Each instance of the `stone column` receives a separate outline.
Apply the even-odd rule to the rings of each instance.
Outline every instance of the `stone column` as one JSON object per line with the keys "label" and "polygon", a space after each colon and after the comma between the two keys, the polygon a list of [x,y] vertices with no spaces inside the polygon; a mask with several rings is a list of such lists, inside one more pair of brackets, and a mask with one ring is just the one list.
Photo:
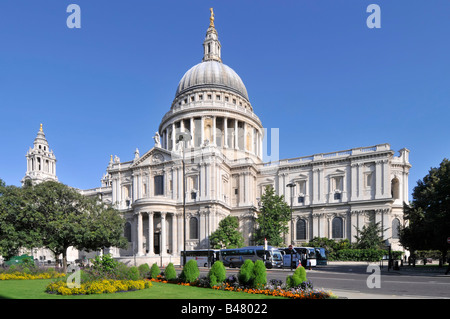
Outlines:
{"label": "stone column", "polygon": [[385,198],[389,198],[391,197],[390,182],[389,160],[386,159],[382,161],[383,163],[383,197]]}
{"label": "stone column", "polygon": [[137,213],[137,252],[138,257],[143,255],[143,226],[142,215],[139,211],[139,213]]}
{"label": "stone column", "polygon": [[166,241],[167,243],[166,236],[167,236],[166,231],[166,214],[165,212],[161,212],[161,243],[160,254],[161,256],[165,256],[167,253],[167,246]]}
{"label": "stone column", "polygon": [[364,185],[363,174],[364,164],[362,163],[358,163],[358,199],[361,200],[363,199],[364,193],[363,195]]}
{"label": "stone column", "polygon": [[194,119],[192,116],[190,119],[190,128],[191,140],[189,142],[190,147],[194,147],[195,145],[195,140],[194,142],[195,137],[194,128]]}
{"label": "stone column", "polygon": [[382,190],[383,186],[382,177],[382,162],[381,160],[377,160],[376,162],[375,171],[375,199],[378,199],[382,197]]}
{"label": "stone column", "polygon": [[149,223],[148,232],[148,244],[149,242],[148,253],[151,256],[155,255],[154,254],[154,222],[153,218],[154,214],[153,212],[148,212],[148,219],[149,217],[148,225]]}
{"label": "stone column", "polygon": [[172,149],[171,149],[172,151],[176,150],[176,131],[175,124],[173,121],[172,126]]}
{"label": "stone column", "polygon": [[205,137],[204,134],[204,117],[201,117],[201,141],[200,146],[203,145]]}
{"label": "stone column", "polygon": [[138,179],[137,174],[135,171],[132,176],[132,185],[131,192],[132,192],[131,196],[129,196],[132,203],[137,200],[137,195]]}
{"label": "stone column", "polygon": [[357,220],[359,211],[350,211],[350,227],[351,229],[349,230],[350,236],[350,242],[354,242],[356,241],[355,237],[357,234],[357,229],[354,227],[358,227],[358,225]]}
{"label": "stone column", "polygon": [[164,136],[165,138],[165,148],[168,149],[169,143],[169,136],[168,138],[169,134],[168,133],[169,131],[168,126],[165,130]]}
{"label": "stone column", "polygon": [[212,117],[213,127],[213,132],[212,136],[213,142],[212,144],[215,146],[217,146],[217,142],[216,129],[216,121],[217,117],[215,116]]}
{"label": "stone column", "polygon": [[224,148],[228,148],[228,119],[227,117],[224,117]]}
{"label": "stone column", "polygon": [[312,176],[313,174],[312,181],[312,194],[313,192],[312,200],[312,204],[317,204],[319,201],[319,169],[317,168],[313,168],[313,171]]}
{"label": "stone column", "polygon": [[235,135],[234,134],[235,142],[235,149],[239,149],[239,145],[238,143],[239,139],[238,128],[238,122],[235,118],[234,123],[235,121],[235,127],[234,131]]}
{"label": "stone column", "polygon": [[247,126],[245,122],[243,124],[243,150],[245,151],[249,151],[247,143]]}
{"label": "stone column", "polygon": [[177,215],[176,213],[172,213],[172,251],[172,255],[174,255],[178,253],[178,238],[179,232],[177,228],[178,225],[177,220]]}
{"label": "stone column", "polygon": [[245,192],[245,177],[243,173],[239,173],[239,201],[238,206],[243,206],[245,202],[245,195],[244,190]]}
{"label": "stone column", "polygon": [[199,241],[200,243],[204,240],[206,239],[206,230],[205,226],[206,224],[205,220],[206,218],[205,213],[204,211],[200,211],[199,214]]}
{"label": "stone column", "polygon": [[319,168],[318,171],[319,190],[319,202],[324,203],[326,202],[325,189],[325,181],[324,170],[323,168]]}
{"label": "stone column", "polygon": [[357,163],[352,163],[351,166],[351,188],[350,201],[355,201],[357,198],[357,189],[358,185],[357,176]]}
{"label": "stone column", "polygon": [[178,233],[178,238],[177,254],[180,254],[184,247],[183,243],[184,237],[183,219],[183,215],[182,214],[178,214],[177,217],[177,224],[178,230],[177,235]]}

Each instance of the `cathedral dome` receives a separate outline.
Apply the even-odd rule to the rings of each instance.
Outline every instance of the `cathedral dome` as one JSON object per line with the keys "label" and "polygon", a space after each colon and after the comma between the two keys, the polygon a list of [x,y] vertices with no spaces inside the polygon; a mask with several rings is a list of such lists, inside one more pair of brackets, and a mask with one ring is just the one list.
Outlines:
{"label": "cathedral dome", "polygon": [[240,95],[248,101],[248,96],[246,88],[243,82],[237,73],[229,67],[221,62],[213,60],[207,60],[209,61],[204,61],[194,66],[185,73],[178,85],[175,98],[184,93],[190,90],[205,87],[223,89],[228,90]]}

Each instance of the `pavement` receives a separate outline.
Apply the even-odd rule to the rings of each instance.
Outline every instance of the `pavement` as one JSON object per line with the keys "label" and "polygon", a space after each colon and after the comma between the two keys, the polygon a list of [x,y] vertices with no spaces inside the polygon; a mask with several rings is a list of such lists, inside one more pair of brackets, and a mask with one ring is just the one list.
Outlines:
{"label": "pavement", "polygon": [[[392,299],[436,299],[436,297],[411,295],[394,295],[375,293],[359,292],[361,291],[339,289],[322,287],[318,288],[326,291],[330,291],[340,299],[377,299],[381,300]],[[381,273],[396,275],[409,275],[407,276],[415,275],[419,276],[442,277],[440,276],[450,277],[450,274],[444,275],[447,265],[441,268],[430,268],[406,266],[400,267],[400,270],[388,269],[387,260],[381,266]],[[318,269],[313,267],[312,270],[306,270],[309,272],[329,271],[334,272],[333,267],[345,266],[346,270],[355,271],[358,269],[364,268],[369,264],[373,264],[375,263],[359,262],[350,261],[352,262],[340,261],[329,261],[327,266],[320,266],[323,270]],[[269,270],[267,271],[276,271],[291,272],[289,268]],[[235,270],[238,271],[237,267]]]}
{"label": "pavement", "polygon": [[[370,293],[362,292],[351,290],[321,288],[327,291],[331,291],[335,295],[342,299],[436,299],[436,297],[409,295],[394,295]],[[439,268],[430,268],[406,266],[400,267],[399,270],[388,269],[387,263],[386,261],[381,269],[381,272],[386,274],[405,275],[431,276],[432,277],[450,276],[450,275],[445,275],[446,266]],[[368,262],[353,262],[337,261],[335,262],[328,262],[328,265],[323,267],[332,266],[345,266],[352,267],[365,266],[369,264]]]}

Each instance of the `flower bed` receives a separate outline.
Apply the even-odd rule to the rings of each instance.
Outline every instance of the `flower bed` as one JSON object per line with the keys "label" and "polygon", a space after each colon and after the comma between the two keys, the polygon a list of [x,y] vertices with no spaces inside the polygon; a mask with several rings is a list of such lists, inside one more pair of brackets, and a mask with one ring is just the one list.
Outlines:
{"label": "flower bed", "polygon": [[102,280],[97,280],[88,282],[81,284],[77,287],[69,288],[66,281],[61,280],[50,283],[46,288],[46,293],[51,293],[63,295],[85,295],[94,294],[111,293],[131,291],[146,289],[151,287],[153,285],[147,280],[119,280],[106,279]]}
{"label": "flower bed", "polygon": [[14,272],[12,273],[0,273],[0,280],[27,280],[44,279],[48,279],[64,277],[66,275],[62,273],[54,272],[40,273],[34,274],[19,272]]}
{"label": "flower bed", "polygon": [[[335,296],[330,292],[319,290],[314,290],[308,287],[304,288],[283,289],[281,286],[275,287],[269,284],[264,288],[260,289],[254,288],[244,288],[232,283],[234,280],[227,280],[226,282],[216,286],[213,286],[212,289],[249,293],[250,294],[262,294],[266,295],[284,297],[294,299],[326,299],[335,298]],[[203,282],[206,280],[201,278],[191,283],[187,283],[176,280],[167,281],[163,276],[159,275],[156,279],[150,279],[150,281],[176,284],[184,286],[210,287]]]}

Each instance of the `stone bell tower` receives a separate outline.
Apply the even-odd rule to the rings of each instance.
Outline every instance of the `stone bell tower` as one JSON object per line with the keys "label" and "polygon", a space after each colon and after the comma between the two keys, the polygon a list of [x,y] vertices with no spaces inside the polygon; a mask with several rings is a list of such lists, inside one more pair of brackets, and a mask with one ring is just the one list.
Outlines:
{"label": "stone bell tower", "polygon": [[21,182],[24,184],[26,180],[31,180],[32,183],[35,184],[49,180],[57,181],[56,170],[56,159],[54,154],[52,150],[50,150],[48,142],[43,131],[42,123],[40,124],[40,128],[34,141],[33,147],[29,149],[26,156],[27,160],[27,170],[25,175]]}

